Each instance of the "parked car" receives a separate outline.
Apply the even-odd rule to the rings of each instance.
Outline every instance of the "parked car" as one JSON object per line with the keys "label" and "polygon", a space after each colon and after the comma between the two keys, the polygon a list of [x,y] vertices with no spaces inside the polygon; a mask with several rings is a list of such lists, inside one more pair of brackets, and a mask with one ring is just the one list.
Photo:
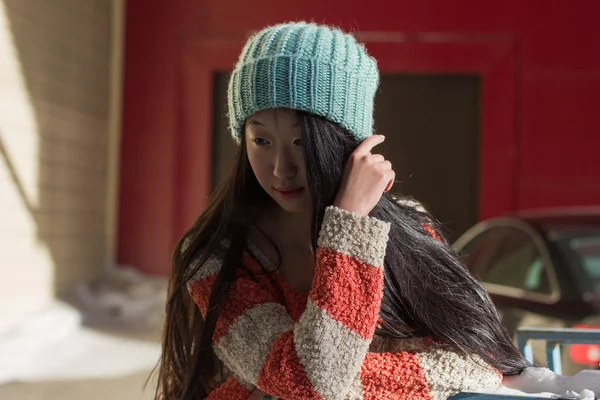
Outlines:
{"label": "parked car", "polygon": [[[479,278],[497,306],[504,324],[511,333],[519,326],[540,327],[551,327],[600,328],[600,208],[580,208],[522,212],[481,222],[467,231],[455,242],[454,247],[463,258],[470,271]],[[563,374],[573,374],[582,369],[598,368],[600,361],[600,345],[571,345],[563,354]],[[545,364],[545,359],[536,361]]]}

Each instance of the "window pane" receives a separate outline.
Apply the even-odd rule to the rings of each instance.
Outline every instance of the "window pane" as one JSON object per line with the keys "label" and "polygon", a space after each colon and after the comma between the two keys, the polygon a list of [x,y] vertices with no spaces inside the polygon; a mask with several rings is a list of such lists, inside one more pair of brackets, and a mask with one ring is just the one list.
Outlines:
{"label": "window pane", "polygon": [[483,232],[474,237],[470,242],[465,245],[461,252],[463,260],[469,271],[470,271],[480,279],[485,270],[486,260],[492,252],[494,245],[498,243],[499,239],[498,236],[497,229],[492,229]]}
{"label": "window pane", "polygon": [[547,273],[544,267],[543,260],[539,251],[533,240],[527,233],[515,228],[506,228],[503,238],[499,246],[495,250],[486,273],[483,279],[486,282],[509,287],[516,288],[538,293],[551,293],[551,289]]}
{"label": "window pane", "polygon": [[582,293],[590,291],[600,294],[600,231],[597,227],[598,223],[592,220],[589,225],[571,224],[551,225],[547,227],[547,235],[560,251],[563,264],[575,278]]}
{"label": "window pane", "polygon": [[575,253],[583,268],[587,278],[591,281],[593,290],[597,293],[600,293],[600,236],[595,232],[597,236],[591,235],[578,237],[568,241],[569,248]]}

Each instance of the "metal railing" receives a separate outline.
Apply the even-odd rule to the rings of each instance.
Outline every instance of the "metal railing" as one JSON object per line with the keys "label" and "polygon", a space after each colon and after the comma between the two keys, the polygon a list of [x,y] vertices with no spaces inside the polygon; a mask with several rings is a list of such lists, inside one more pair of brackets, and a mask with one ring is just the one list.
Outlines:
{"label": "metal railing", "polygon": [[521,400],[525,399],[530,400],[548,400],[548,398],[534,397],[530,396],[524,397],[522,396],[508,395],[490,394],[472,393],[460,393],[449,398],[449,400],[506,400],[517,399]]}
{"label": "metal railing", "polygon": [[[561,351],[561,346],[571,344],[600,344],[600,329],[547,328],[518,328],[517,333],[517,340],[519,349],[529,362],[534,363],[533,351],[530,340],[546,340],[546,351],[548,363],[548,368],[558,374],[562,374]],[[526,397],[510,395],[498,395],[492,394],[470,393],[464,392],[448,398],[451,400],[493,400],[528,399],[526,400],[536,399],[540,400],[543,398],[533,397]]]}
{"label": "metal railing", "polygon": [[546,340],[546,349],[548,368],[558,374],[562,374],[561,351],[561,346],[571,344],[600,344],[600,329],[584,329],[562,328],[521,328],[517,330],[518,346],[521,352],[527,360],[533,363],[534,360],[532,347],[530,343],[531,340]]}

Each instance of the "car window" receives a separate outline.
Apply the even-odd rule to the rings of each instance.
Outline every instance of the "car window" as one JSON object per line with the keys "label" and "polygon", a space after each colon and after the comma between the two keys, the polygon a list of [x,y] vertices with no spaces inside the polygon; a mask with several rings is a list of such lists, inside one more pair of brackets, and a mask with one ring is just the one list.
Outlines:
{"label": "car window", "polygon": [[531,236],[523,230],[516,228],[508,227],[503,229],[503,234],[499,245],[495,247],[494,252],[489,258],[481,277],[483,282],[524,290],[537,293],[548,294],[552,292],[547,271],[544,266],[544,262],[539,249]]}
{"label": "car window", "polygon": [[589,236],[573,238],[568,241],[568,244],[571,250],[576,253],[581,263],[586,275],[590,280],[593,288],[596,293],[600,293],[600,235],[594,236]]}
{"label": "car window", "polygon": [[585,225],[575,224],[566,225],[564,224],[554,224],[545,226],[548,239],[555,245],[563,259],[563,261],[573,275],[579,285],[582,294],[590,291],[600,295],[600,230],[596,224]]}
{"label": "car window", "polygon": [[500,235],[497,228],[492,228],[480,233],[468,242],[461,250],[462,259],[468,269],[477,277],[481,278],[481,268],[486,265],[486,259],[492,252],[494,247],[499,241],[499,237]]}

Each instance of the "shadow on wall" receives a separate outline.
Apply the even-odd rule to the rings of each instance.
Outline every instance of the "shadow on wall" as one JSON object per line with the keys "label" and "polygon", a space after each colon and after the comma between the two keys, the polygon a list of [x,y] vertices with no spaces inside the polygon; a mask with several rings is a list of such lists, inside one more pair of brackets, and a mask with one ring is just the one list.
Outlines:
{"label": "shadow on wall", "polygon": [[[1,47],[0,78],[4,82],[0,91],[0,168],[5,170],[8,183],[3,189],[15,201],[2,205],[2,213],[15,222],[5,231],[0,227],[0,236],[10,236],[11,240],[0,246],[17,246],[13,249],[0,247],[0,255],[21,253],[8,258],[12,263],[1,263],[12,270],[27,271],[12,279],[9,270],[8,280],[18,289],[35,290],[36,286],[50,285],[54,294],[64,293],[75,283],[92,280],[101,274],[105,266],[107,139],[109,107],[110,27],[111,1],[58,0],[50,2],[39,0],[3,0],[0,9],[4,15],[0,33]],[[48,278],[40,283],[40,273]],[[34,255],[30,257],[20,256],[29,252]]]}

